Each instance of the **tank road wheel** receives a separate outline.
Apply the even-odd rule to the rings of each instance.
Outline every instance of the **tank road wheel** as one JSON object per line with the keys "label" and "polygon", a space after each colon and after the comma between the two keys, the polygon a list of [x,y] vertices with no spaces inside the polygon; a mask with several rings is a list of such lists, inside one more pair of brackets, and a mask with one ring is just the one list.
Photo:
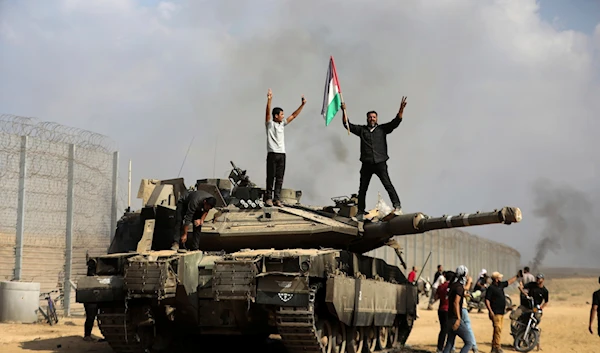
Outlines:
{"label": "tank road wheel", "polygon": [[378,333],[377,340],[377,348],[380,350],[386,349],[388,344],[388,340],[389,332],[388,327],[378,327],[377,329]]}
{"label": "tank road wheel", "polygon": [[347,353],[361,353],[363,349],[364,341],[365,331],[363,327],[349,327],[346,335],[347,339],[347,343],[346,348]]}
{"label": "tank road wheel", "polygon": [[342,322],[338,322],[340,323],[335,331],[335,341],[336,345],[335,348],[334,353],[346,353],[346,337],[347,329],[346,325]]}
{"label": "tank road wheel", "polygon": [[367,328],[366,329],[365,341],[366,345],[367,351],[371,353],[375,351],[376,350],[377,342],[377,335],[378,337],[377,329],[373,326],[371,326]]}
{"label": "tank road wheel", "polygon": [[336,344],[335,341],[335,334],[329,321],[323,320],[317,323],[317,335],[322,346],[323,347],[322,352],[325,353],[334,353],[334,348]]}
{"label": "tank road wheel", "polygon": [[389,335],[387,343],[388,343],[386,348],[391,348],[395,346],[397,344],[398,340],[398,330],[397,321],[395,321],[392,327],[388,329]]}

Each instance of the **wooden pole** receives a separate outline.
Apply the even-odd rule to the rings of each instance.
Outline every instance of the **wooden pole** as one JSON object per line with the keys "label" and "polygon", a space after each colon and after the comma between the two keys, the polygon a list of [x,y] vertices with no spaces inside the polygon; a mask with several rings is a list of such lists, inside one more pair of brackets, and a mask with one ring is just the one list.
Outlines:
{"label": "wooden pole", "polygon": [[[347,121],[346,119],[347,124],[346,125],[348,133],[349,136],[350,134],[349,125],[348,116],[346,110],[347,109],[343,109],[343,112],[346,117]],[[340,92],[340,97],[342,105],[344,102],[342,92]]]}

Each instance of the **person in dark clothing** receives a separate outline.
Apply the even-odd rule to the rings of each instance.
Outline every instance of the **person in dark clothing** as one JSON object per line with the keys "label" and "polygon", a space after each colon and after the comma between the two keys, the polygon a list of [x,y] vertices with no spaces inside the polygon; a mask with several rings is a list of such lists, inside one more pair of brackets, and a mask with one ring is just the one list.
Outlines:
{"label": "person in dark clothing", "polygon": [[[201,227],[207,215],[209,210],[216,206],[216,198],[207,192],[200,190],[196,191],[186,191],[182,197],[177,201],[176,218],[176,227],[172,249],[175,250],[179,249],[180,243],[185,245],[188,250],[199,250]],[[188,229],[193,226],[193,231],[191,239],[187,240],[188,234]]]}
{"label": "person in dark clothing", "polygon": [[[98,311],[98,306],[94,303],[84,303],[85,317],[86,317],[84,325],[84,335],[83,339],[86,341],[93,341],[91,334]],[[88,257],[87,263],[87,276],[91,276],[95,275],[95,261],[90,261]],[[86,253],[86,258],[89,256]],[[100,341],[104,341],[102,338]]]}
{"label": "person in dark clothing", "polygon": [[[541,309],[543,310],[547,304],[549,299],[549,293],[548,289],[544,285],[544,275],[540,273],[536,277],[536,282],[529,282],[522,288],[528,292],[521,294],[528,294],[528,296],[532,297],[534,301],[534,305],[540,305]],[[529,302],[527,302],[528,309],[534,309],[530,307]]]}
{"label": "person in dark clothing", "polygon": [[[589,330],[590,333],[593,334],[592,323],[593,325],[594,317],[597,313],[598,314],[598,318],[597,320],[598,324],[597,333],[600,338],[600,290],[596,290],[593,294],[591,309],[590,311]],[[600,276],[598,280],[598,281],[600,285]]]}
{"label": "person in dark clothing", "polygon": [[466,266],[461,265],[455,270],[455,275],[449,286],[448,299],[448,305],[449,305],[447,322],[448,332],[447,340],[442,353],[450,353],[450,350],[454,348],[456,336],[458,336],[463,340],[464,345],[460,351],[460,353],[468,353],[473,347],[475,343],[472,340],[471,334],[466,324],[462,319],[462,308],[464,300],[465,288],[467,281],[468,270]]}
{"label": "person in dark clothing", "polygon": [[345,103],[341,104],[343,115],[343,126],[361,139],[360,148],[360,160],[362,163],[360,174],[360,180],[358,198],[358,213],[357,218],[362,218],[365,213],[366,194],[373,174],[377,175],[387,192],[389,196],[397,214],[401,214],[401,203],[397,193],[390,179],[388,171],[387,161],[389,157],[387,153],[387,136],[398,127],[402,120],[403,111],[406,105],[406,97],[403,96],[399,110],[395,118],[391,121],[384,124],[378,125],[378,114],[374,111],[367,112],[367,125],[356,125],[349,122],[346,115],[346,108]]}
{"label": "person in dark clothing", "polygon": [[513,283],[518,279],[518,276],[514,276],[507,281],[502,281],[503,275],[498,272],[493,272],[491,277],[493,281],[491,285],[487,288],[485,300],[486,306],[489,312],[489,317],[493,324],[493,330],[492,349],[491,353],[502,353],[501,344],[500,346],[503,321],[506,310],[506,304],[504,292],[504,289]]}
{"label": "person in dark clothing", "polygon": [[440,325],[440,331],[438,337],[437,349],[436,353],[440,353],[443,349],[445,344],[448,333],[449,326],[448,325],[448,312],[449,308],[448,295],[448,290],[449,284],[453,282],[454,276],[454,272],[450,271],[445,271],[443,274],[446,279],[444,283],[440,284],[436,290],[434,297],[440,301],[438,309],[438,317]]}
{"label": "person in dark clothing", "polygon": [[[286,120],[283,109],[276,107],[271,112],[271,105],[272,93],[269,88],[267,96],[266,117],[266,122],[265,122],[267,138],[267,167],[266,192],[264,196],[264,200],[267,206],[282,206],[280,199],[280,195],[284,177],[286,160],[286,156],[284,136],[284,128],[294,120],[300,113],[306,103],[304,96],[301,97],[301,105]],[[273,183],[276,185],[273,192]]]}
{"label": "person in dark clothing", "polygon": [[433,283],[435,283],[441,274],[442,275],[444,272],[441,264],[440,263],[437,267],[437,271],[434,275]]}

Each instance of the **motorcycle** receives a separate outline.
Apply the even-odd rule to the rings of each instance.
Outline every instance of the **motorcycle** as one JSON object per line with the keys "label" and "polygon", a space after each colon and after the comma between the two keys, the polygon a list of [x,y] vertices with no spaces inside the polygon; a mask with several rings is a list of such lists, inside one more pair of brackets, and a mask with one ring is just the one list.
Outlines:
{"label": "motorcycle", "polygon": [[[478,290],[471,293],[467,296],[466,301],[467,307],[467,311],[470,312],[474,309],[477,309],[479,314],[486,308],[485,301],[485,293]],[[512,299],[505,293],[505,305],[507,312],[512,306]]]}
{"label": "motorcycle", "polygon": [[542,312],[540,305],[535,305],[533,298],[528,296],[527,299],[532,309],[527,309],[523,311],[518,318],[511,320],[511,334],[514,338],[514,348],[519,352],[529,352],[539,344],[540,334],[540,330],[538,326],[541,320]]}

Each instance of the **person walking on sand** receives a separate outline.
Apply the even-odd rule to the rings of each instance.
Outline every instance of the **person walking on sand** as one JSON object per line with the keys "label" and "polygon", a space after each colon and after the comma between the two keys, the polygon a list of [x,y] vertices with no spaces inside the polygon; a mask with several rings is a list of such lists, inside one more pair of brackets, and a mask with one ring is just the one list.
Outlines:
{"label": "person walking on sand", "polygon": [[[589,327],[589,331],[592,335],[593,333],[592,325],[593,323],[595,314],[598,314],[597,324],[598,322],[597,333],[600,338],[600,289],[593,293],[592,303],[590,313]],[[600,276],[598,280],[598,281],[600,285]]]}

